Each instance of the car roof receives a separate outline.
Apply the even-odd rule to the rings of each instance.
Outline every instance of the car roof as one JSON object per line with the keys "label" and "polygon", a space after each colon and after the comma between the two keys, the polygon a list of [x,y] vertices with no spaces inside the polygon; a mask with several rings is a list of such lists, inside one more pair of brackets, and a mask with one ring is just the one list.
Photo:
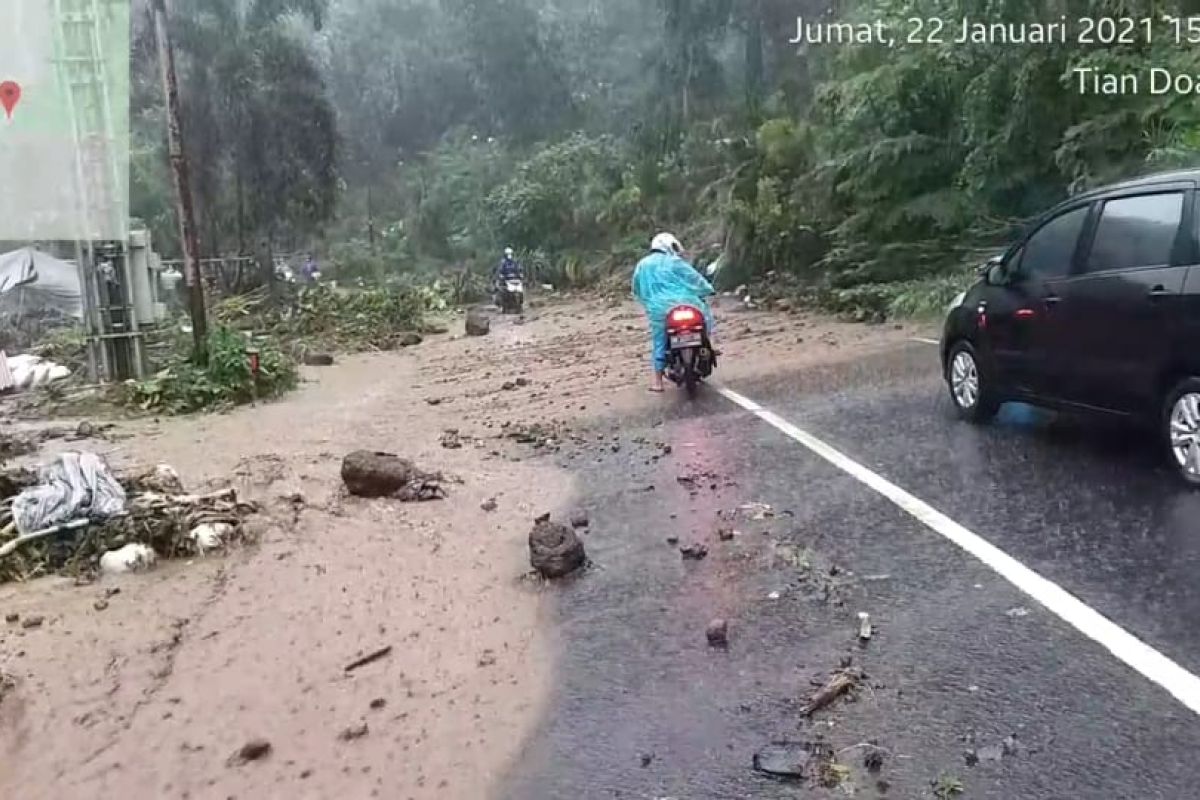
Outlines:
{"label": "car roof", "polygon": [[1163,184],[1200,181],[1200,169],[1188,169],[1154,173],[1095,188],[1071,197],[1067,202],[1072,202],[1104,195],[1116,191]]}

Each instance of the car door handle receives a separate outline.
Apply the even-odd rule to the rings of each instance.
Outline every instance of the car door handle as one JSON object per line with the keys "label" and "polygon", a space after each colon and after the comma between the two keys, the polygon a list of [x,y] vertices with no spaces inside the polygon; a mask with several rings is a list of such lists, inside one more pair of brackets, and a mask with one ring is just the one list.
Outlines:
{"label": "car door handle", "polygon": [[1173,293],[1165,289],[1166,288],[1160,285],[1152,288],[1147,294],[1150,299],[1155,300],[1171,296]]}

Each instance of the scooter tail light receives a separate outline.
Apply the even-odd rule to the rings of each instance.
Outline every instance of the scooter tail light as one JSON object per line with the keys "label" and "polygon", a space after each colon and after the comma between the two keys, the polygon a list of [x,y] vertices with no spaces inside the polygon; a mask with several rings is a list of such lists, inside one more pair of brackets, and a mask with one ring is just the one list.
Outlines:
{"label": "scooter tail light", "polygon": [[692,308],[687,307],[675,308],[669,313],[668,320],[668,325],[679,327],[690,326],[695,324],[700,321],[701,317],[698,311]]}

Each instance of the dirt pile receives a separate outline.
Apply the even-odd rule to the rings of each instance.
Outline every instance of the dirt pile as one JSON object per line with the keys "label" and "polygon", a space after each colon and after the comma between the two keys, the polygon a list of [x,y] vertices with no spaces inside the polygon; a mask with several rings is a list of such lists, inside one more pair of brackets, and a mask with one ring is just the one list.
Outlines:
{"label": "dirt pile", "polygon": [[565,577],[584,565],[586,561],[585,546],[570,526],[552,522],[549,515],[545,515],[537,520],[529,536],[530,558],[531,565],[545,578],[554,579]]}

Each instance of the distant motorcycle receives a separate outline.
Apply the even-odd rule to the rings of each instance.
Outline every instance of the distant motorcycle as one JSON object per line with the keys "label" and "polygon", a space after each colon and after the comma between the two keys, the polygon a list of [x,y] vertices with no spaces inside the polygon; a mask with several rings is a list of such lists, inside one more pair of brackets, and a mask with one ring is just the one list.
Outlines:
{"label": "distant motorcycle", "polygon": [[717,364],[717,356],[711,345],[707,323],[703,312],[694,306],[678,305],[668,312],[666,324],[668,339],[668,352],[666,375],[673,383],[684,388],[690,396],[694,396],[700,383],[711,375]]}
{"label": "distant motorcycle", "polygon": [[502,313],[514,313],[519,314],[523,313],[524,295],[523,281],[519,279],[502,279],[499,288],[498,304]]}

